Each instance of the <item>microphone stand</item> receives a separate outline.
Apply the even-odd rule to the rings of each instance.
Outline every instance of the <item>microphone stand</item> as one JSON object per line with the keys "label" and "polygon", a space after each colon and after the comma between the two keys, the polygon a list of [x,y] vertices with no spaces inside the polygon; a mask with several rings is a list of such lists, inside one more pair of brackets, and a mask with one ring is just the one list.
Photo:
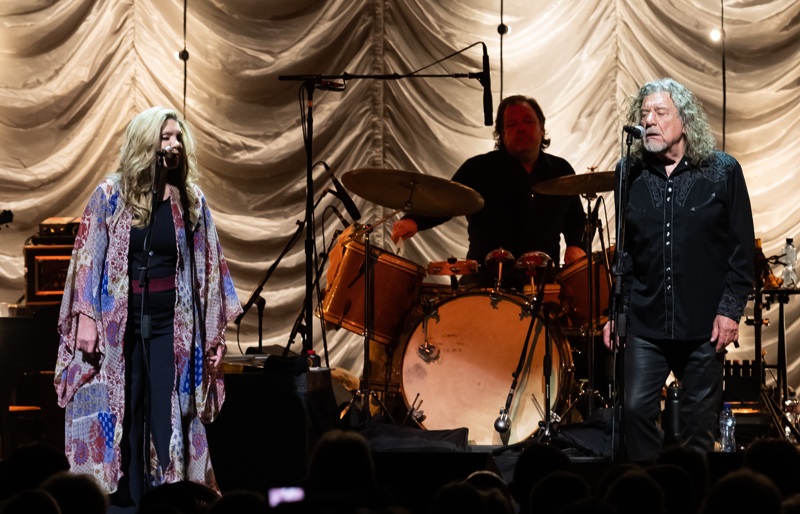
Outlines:
{"label": "microphone stand", "polygon": [[[345,85],[332,84],[330,80],[370,79],[381,80],[398,80],[408,78],[461,78],[476,79],[483,85],[489,86],[488,76],[483,71],[479,72],[450,74],[419,74],[415,72],[407,74],[355,74],[345,73],[337,75],[308,74],[304,75],[282,75],[277,78],[282,81],[301,81],[307,95],[306,131],[304,140],[306,153],[307,169],[306,218],[307,224],[305,251],[306,257],[306,290],[305,311],[307,320],[312,319],[313,311],[311,299],[313,292],[313,230],[309,222],[312,218],[314,189],[311,172],[313,159],[312,147],[313,141],[313,93],[317,87],[339,91],[344,90]],[[369,341],[372,334],[372,305],[366,305],[372,303],[371,282],[369,233],[375,226],[366,226],[365,247],[365,292],[364,369],[365,376],[361,379],[368,390],[369,378]],[[313,337],[311,323],[306,323],[307,331],[303,346],[306,352],[311,349]],[[480,43],[475,43],[439,61],[443,61]],[[366,408],[369,408],[368,399],[363,399]],[[366,419],[369,420],[369,412],[365,411]],[[488,65],[486,58],[484,63]]]}
{"label": "microphone stand", "polygon": [[[268,269],[256,287],[243,307],[242,313],[235,319],[235,323],[239,325],[242,319],[255,302],[258,308],[259,322],[258,330],[259,334],[258,345],[256,349],[248,348],[246,354],[263,354],[262,331],[262,326],[263,310],[265,302],[261,299],[260,295],[265,284],[277,268],[282,259],[294,246],[300,238],[306,225],[306,221],[296,221],[297,229],[288,241],[278,257]],[[312,203],[312,215],[317,206],[328,192],[327,189],[313,205]],[[296,330],[293,329],[292,342]],[[288,351],[288,346],[284,353],[284,357]],[[307,214],[306,219],[310,219]],[[310,331],[308,335],[310,338]]]}
{"label": "microphone stand", "polygon": [[[630,154],[634,136],[630,133],[626,133],[626,154],[623,165],[619,166],[619,178],[615,188],[617,226],[616,231],[616,247],[614,259],[613,272],[614,277],[613,292],[609,301],[609,319],[611,323],[610,338],[615,361],[619,366],[619,373],[615,372],[613,379],[620,408],[624,403],[624,358],[619,358],[620,350],[624,351],[624,342],[627,335],[627,321],[623,303],[623,289],[622,278],[624,271],[626,212],[628,193],[628,183],[631,163]],[[612,444],[611,455],[613,460],[616,455],[616,450],[613,446],[617,436],[613,433],[616,424],[612,422]],[[622,414],[620,425],[623,434],[625,420]],[[617,379],[623,383],[616,385]]]}
{"label": "microphone stand", "polygon": [[[544,295],[544,287],[547,281],[548,273],[553,266],[553,260],[548,260],[536,294],[531,312],[531,319],[516,370],[512,374],[513,380],[505,403],[494,425],[496,431],[502,434],[506,433],[510,430],[509,409],[516,390],[518,378],[523,370],[534,326],[542,307]],[[550,390],[550,382],[552,363],[551,356],[550,337],[546,318],[545,321],[545,356],[543,362],[543,371],[545,379],[545,406],[544,419],[540,424],[541,432],[537,435],[542,439],[549,439],[551,431]],[[510,448],[515,445],[505,447]]]}
{"label": "microphone stand", "polygon": [[[150,259],[153,254],[151,247],[151,240],[161,189],[165,165],[162,161],[163,157],[157,156],[151,168],[153,178],[151,189],[152,200],[150,217],[143,247],[146,257],[144,266],[139,268],[139,282],[142,289],[140,320],[140,334],[142,342],[142,372],[143,376],[142,407],[142,467],[142,492],[150,490],[150,444],[151,440],[150,429],[150,409],[151,405],[150,390],[150,350],[149,346],[152,336],[152,321],[149,309],[149,277]],[[137,480],[135,476],[130,480]]]}

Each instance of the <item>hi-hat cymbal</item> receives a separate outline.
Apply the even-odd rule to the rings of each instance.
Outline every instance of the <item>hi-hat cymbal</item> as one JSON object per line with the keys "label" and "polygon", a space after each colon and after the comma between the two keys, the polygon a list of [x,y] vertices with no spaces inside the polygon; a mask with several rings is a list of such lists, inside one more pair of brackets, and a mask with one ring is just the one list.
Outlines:
{"label": "hi-hat cymbal", "polygon": [[545,181],[533,186],[533,192],[546,195],[595,195],[600,192],[612,191],[614,187],[614,177],[615,173],[612,171],[594,172],[576,175],[569,175]]}
{"label": "hi-hat cymbal", "polygon": [[359,169],[345,173],[342,177],[343,184],[357,195],[376,204],[414,214],[443,217],[471,214],[482,208],[484,203],[482,196],[474,190],[462,184],[441,178],[410,171],[382,169]]}

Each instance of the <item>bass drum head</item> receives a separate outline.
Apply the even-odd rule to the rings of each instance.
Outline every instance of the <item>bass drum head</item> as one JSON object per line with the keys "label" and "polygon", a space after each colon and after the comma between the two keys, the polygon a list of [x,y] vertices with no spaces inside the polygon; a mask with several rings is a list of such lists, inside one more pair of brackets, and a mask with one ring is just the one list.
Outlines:
{"label": "bass drum head", "polygon": [[557,413],[560,406],[559,393],[568,390],[572,364],[568,343],[554,323],[546,324],[540,315],[535,319],[526,356],[509,409],[510,430],[502,435],[495,430],[494,423],[505,406],[531,322],[530,309],[525,306],[525,298],[485,291],[464,294],[447,300],[438,305],[427,322],[427,353],[420,348],[426,348],[425,324],[422,320],[414,330],[405,346],[402,362],[402,393],[407,405],[423,413],[420,426],[429,430],[443,430],[467,427],[470,444],[481,445],[512,444],[530,437],[538,429],[545,412],[546,381],[543,371],[546,334],[551,338],[552,371],[550,381],[551,411]]}

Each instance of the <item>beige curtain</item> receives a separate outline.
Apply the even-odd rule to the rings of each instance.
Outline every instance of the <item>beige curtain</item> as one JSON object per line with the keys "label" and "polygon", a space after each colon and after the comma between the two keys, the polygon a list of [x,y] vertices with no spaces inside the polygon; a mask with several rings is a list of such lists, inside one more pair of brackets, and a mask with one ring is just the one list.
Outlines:
{"label": "beige curtain", "polygon": [[[13,211],[14,223],[0,230],[0,301],[17,302],[26,290],[22,247],[47,216],[79,216],[96,182],[114,170],[122,131],[130,118],[150,105],[171,105],[184,112],[199,138],[203,189],[208,197],[242,302],[248,299],[304,218],[307,164],[300,118],[307,112],[299,82],[278,80],[280,75],[407,74],[481,40],[489,46],[494,106],[502,96],[521,93],[536,97],[546,112],[552,152],[568,159],[579,173],[612,170],[621,153],[620,112],[628,96],[647,80],[669,75],[688,85],[704,103],[720,145],[723,128],[722,50],[707,35],[721,24],[718,0],[506,0],[502,16],[512,32],[499,39],[500,2],[486,0],[448,1],[426,0],[205,0],[188,2],[185,39],[189,57],[186,65],[175,56],[184,46],[184,3],[177,0],[50,1],[7,0],[0,5],[0,208]],[[767,256],[779,254],[785,237],[800,237],[800,204],[797,200],[800,154],[800,2],[746,0],[726,3],[724,20],[727,78],[725,149],[743,163],[752,201],[756,228]],[[316,91],[313,106],[313,159],[326,161],[340,179],[349,170],[364,168],[402,169],[448,179],[467,157],[493,148],[492,129],[483,125],[482,90],[477,80],[447,77],[394,80],[352,79],[343,92]],[[285,347],[305,294],[305,248],[302,240],[285,256],[261,292],[265,302],[263,345]],[[466,248],[464,219],[459,218],[409,240],[403,257],[420,266],[452,256],[463,258]],[[339,330],[326,332],[330,365],[360,375],[364,361],[360,334]],[[800,382],[799,313],[794,297],[786,307],[789,385]],[[481,71],[480,45],[421,72],[447,76]],[[315,244],[321,253],[340,224],[327,205],[342,206],[328,194],[317,207]],[[228,332],[232,348],[254,346],[258,340],[256,308]],[[768,363],[777,363],[778,308],[774,303],[764,314],[772,322],[763,328],[763,345]],[[394,210],[355,196],[364,223],[377,223]],[[754,359],[754,328],[742,324],[742,346],[728,357]],[[395,215],[375,227],[371,244],[393,251],[388,234]],[[312,170],[316,197],[331,185],[321,165]],[[606,237],[614,234],[613,201],[607,196]],[[314,325],[314,348],[324,354],[320,326]],[[289,349],[301,351],[300,337]]]}

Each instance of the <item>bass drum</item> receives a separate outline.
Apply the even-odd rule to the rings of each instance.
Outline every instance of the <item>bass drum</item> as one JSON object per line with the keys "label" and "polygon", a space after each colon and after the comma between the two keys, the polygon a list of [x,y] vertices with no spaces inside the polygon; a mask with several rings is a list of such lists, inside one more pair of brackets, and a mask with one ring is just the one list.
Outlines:
{"label": "bass drum", "polygon": [[490,291],[481,291],[462,294],[439,303],[428,318],[419,322],[405,346],[402,362],[401,387],[406,405],[422,412],[417,418],[422,427],[429,430],[442,430],[467,427],[470,445],[494,445],[511,444],[528,438],[535,433],[544,417],[546,392],[546,379],[543,372],[546,336],[550,336],[553,367],[550,379],[551,413],[563,413],[565,397],[571,386],[572,364],[570,346],[555,323],[546,323],[541,315],[535,319],[527,354],[509,409],[510,430],[501,435],[494,428],[494,424],[507,399],[531,322],[531,312],[524,298]]}

